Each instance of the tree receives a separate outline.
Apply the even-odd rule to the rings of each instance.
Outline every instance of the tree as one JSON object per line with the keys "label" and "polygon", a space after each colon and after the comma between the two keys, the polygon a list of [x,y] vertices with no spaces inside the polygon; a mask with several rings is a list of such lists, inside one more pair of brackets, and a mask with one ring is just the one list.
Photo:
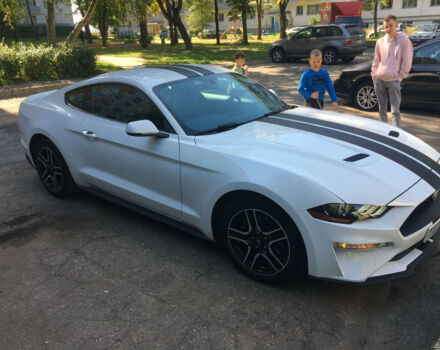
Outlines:
{"label": "tree", "polygon": [[247,25],[247,15],[249,14],[253,14],[254,10],[252,6],[250,5],[249,0],[226,0],[226,4],[231,7],[231,9],[228,14],[229,18],[234,17],[241,16],[242,23],[243,27],[243,43],[244,45],[248,45]]}
{"label": "tree", "polygon": [[152,0],[134,0],[132,4],[133,8],[135,12],[139,23],[140,31],[140,43],[142,48],[148,48],[148,34],[147,17],[147,13],[157,14],[160,10],[157,3]]}
{"label": "tree", "polygon": [[214,19],[214,9],[212,6],[212,0],[186,0],[186,8],[190,13],[186,18],[186,22],[190,27],[193,32],[199,32],[209,28],[210,24]]}
{"label": "tree", "polygon": [[55,0],[46,0],[47,7],[46,5],[47,12],[46,19],[47,37],[48,43],[54,45],[56,44],[56,35],[55,14]]}
{"label": "tree", "polygon": [[156,0],[160,8],[162,13],[168,21],[170,25],[170,35],[177,35],[177,29],[180,33],[185,44],[185,48],[188,50],[192,50],[192,45],[191,40],[185,27],[180,16],[180,13],[182,9],[183,4],[183,0]]}
{"label": "tree", "polygon": [[214,0],[214,8],[215,26],[216,44],[219,45],[220,45],[220,40],[219,23],[218,5],[218,0]]}
{"label": "tree", "polygon": [[97,26],[101,34],[102,46],[107,47],[108,31],[110,26],[117,26],[123,22],[125,18],[129,8],[129,3],[123,0],[99,0],[97,4],[96,3],[96,8],[91,19],[91,23]]}
{"label": "tree", "polygon": [[24,7],[22,1],[10,0],[0,0],[0,13],[2,16],[2,22],[12,30],[14,37],[14,41],[18,41],[17,29],[18,19],[24,16]]}
{"label": "tree", "polygon": [[287,22],[286,9],[289,2],[289,0],[277,0],[277,4],[279,8],[280,16],[280,37],[281,39],[285,39],[287,37],[286,32],[287,26]]}
{"label": "tree", "polygon": [[72,31],[67,38],[67,42],[74,42],[78,36],[84,26],[86,29],[86,36],[89,43],[91,43],[92,39],[89,26],[89,23],[91,20],[98,3],[98,0],[78,0],[74,3],[76,3],[83,18],[77,23]]}
{"label": "tree", "polygon": [[364,9],[366,10],[370,10],[373,12],[374,30],[374,36],[377,37],[377,17],[378,5],[380,4],[384,6],[388,6],[391,1],[392,0],[362,0],[364,4]]}
{"label": "tree", "polygon": [[33,19],[31,13],[29,2],[29,0],[25,0],[26,7],[28,12],[28,16],[31,24],[32,30],[35,35],[36,40],[39,41],[38,31],[35,28]]}
{"label": "tree", "polygon": [[262,22],[263,10],[264,0],[255,0],[251,2],[251,4],[255,4],[257,17],[257,38],[258,40],[262,40]]}

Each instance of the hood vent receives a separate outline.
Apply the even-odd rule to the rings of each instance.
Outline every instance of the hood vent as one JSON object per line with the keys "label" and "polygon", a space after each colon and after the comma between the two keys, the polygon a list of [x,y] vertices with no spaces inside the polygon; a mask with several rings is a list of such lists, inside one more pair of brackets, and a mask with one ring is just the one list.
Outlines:
{"label": "hood vent", "polygon": [[351,162],[355,162],[363,159],[369,157],[369,154],[359,153],[357,154],[344,159],[344,161]]}

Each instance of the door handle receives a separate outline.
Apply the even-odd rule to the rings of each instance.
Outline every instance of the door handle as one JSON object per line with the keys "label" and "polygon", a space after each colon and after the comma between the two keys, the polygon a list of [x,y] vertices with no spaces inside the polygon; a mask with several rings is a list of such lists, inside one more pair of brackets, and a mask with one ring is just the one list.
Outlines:
{"label": "door handle", "polygon": [[98,138],[97,134],[96,134],[93,132],[88,130],[84,130],[83,132],[82,130],[82,134],[86,137],[92,139],[96,139]]}

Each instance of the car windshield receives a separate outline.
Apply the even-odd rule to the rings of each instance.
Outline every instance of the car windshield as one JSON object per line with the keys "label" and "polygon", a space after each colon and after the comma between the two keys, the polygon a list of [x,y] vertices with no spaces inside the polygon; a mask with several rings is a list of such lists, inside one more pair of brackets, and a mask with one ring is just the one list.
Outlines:
{"label": "car windshield", "polygon": [[434,25],[424,25],[419,27],[418,31],[427,32],[432,32],[436,30],[436,26]]}
{"label": "car windshield", "polygon": [[281,111],[287,109],[288,105],[264,87],[240,74],[234,73],[205,75],[197,78],[190,78],[171,82],[156,86],[153,90],[170,111],[183,129],[189,135],[200,134],[218,128],[217,132],[227,130],[221,126],[231,125],[236,126],[262,117],[266,114]]}

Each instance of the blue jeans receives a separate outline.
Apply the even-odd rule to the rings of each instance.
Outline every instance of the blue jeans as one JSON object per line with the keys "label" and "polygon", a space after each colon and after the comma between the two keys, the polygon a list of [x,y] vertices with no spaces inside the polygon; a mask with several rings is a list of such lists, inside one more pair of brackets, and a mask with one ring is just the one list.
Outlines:
{"label": "blue jeans", "polygon": [[399,80],[390,81],[386,81],[374,78],[374,87],[376,95],[378,100],[380,120],[384,122],[388,122],[387,109],[389,100],[391,105],[392,123],[398,127],[401,127],[400,107],[401,99],[401,89]]}

